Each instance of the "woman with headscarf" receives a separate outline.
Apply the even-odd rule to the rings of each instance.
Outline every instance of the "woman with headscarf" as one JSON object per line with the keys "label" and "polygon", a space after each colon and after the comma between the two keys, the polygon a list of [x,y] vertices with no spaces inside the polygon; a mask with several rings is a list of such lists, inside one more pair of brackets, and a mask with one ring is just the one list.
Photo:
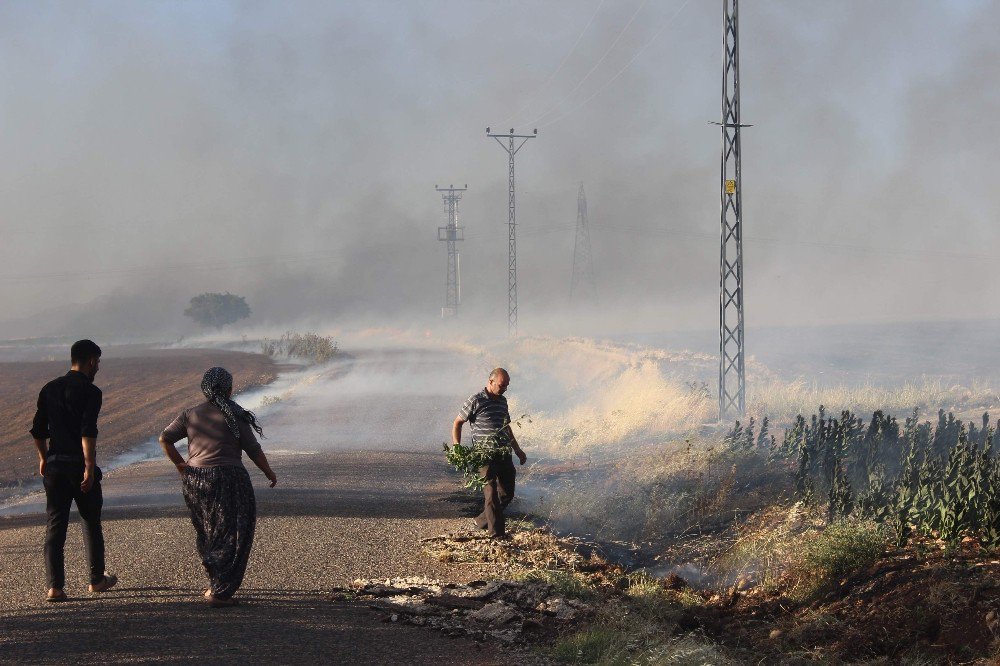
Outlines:
{"label": "woman with headscarf", "polygon": [[[182,477],[183,494],[197,534],[197,548],[210,581],[205,597],[213,607],[237,605],[233,596],[243,580],[253,540],[256,518],[255,498],[249,475],[241,462],[243,450],[275,487],[277,480],[255,435],[263,433],[252,412],[244,409],[231,399],[233,376],[223,368],[213,367],[205,373],[201,385],[206,401],[181,413],[160,435],[160,444]],[[184,461],[174,444],[185,436],[188,440],[188,460]]]}

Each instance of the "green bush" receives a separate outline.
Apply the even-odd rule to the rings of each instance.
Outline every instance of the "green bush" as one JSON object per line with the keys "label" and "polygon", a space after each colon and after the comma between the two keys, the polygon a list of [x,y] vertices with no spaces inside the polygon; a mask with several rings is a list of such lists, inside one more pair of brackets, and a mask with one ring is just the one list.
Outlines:
{"label": "green bush", "polygon": [[795,580],[792,596],[800,601],[808,601],[825,592],[835,588],[842,580],[859,571],[868,567],[884,552],[887,540],[886,531],[872,521],[837,521],[803,543],[798,556],[792,564],[791,573]]}
{"label": "green bush", "polygon": [[[818,505],[825,497],[829,522],[852,515],[890,526],[897,546],[904,545],[912,531],[956,544],[965,536],[977,537],[987,547],[1000,547],[1000,462],[993,445],[996,428],[990,425],[988,413],[982,416],[981,424],[960,422],[953,414],[939,410],[936,425],[919,421],[916,409],[901,425],[896,418],[876,410],[868,424],[848,410],[838,417],[827,415],[823,406],[808,422],[801,414],[785,433],[782,444],[774,447],[774,456],[796,466],[796,495],[807,504]],[[726,440],[746,446],[747,438],[738,423]]]}

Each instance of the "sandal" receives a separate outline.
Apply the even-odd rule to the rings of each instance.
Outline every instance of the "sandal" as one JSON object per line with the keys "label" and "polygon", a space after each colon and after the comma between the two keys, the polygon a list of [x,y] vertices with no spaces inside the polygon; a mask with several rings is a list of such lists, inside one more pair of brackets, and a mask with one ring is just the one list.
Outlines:
{"label": "sandal", "polygon": [[115,585],[119,581],[115,575],[106,573],[101,582],[94,584],[93,583],[88,586],[88,591],[92,593],[102,593],[108,590]]}

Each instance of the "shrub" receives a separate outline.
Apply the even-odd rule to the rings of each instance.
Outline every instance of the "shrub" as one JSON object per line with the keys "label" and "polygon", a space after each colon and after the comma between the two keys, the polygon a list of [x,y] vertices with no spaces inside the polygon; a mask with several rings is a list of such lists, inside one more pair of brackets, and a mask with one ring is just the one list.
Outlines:
{"label": "shrub", "polygon": [[299,334],[288,331],[276,340],[266,337],[261,340],[260,347],[263,354],[270,357],[284,356],[304,359],[316,363],[323,363],[329,361],[339,353],[338,344],[331,337],[318,335],[314,333]]}
{"label": "shrub", "polygon": [[791,573],[795,581],[792,597],[804,601],[811,600],[820,594],[834,588],[845,578],[871,565],[884,551],[887,540],[885,531],[872,521],[839,521],[830,525],[823,531],[804,541],[798,551],[798,555],[792,564]]}

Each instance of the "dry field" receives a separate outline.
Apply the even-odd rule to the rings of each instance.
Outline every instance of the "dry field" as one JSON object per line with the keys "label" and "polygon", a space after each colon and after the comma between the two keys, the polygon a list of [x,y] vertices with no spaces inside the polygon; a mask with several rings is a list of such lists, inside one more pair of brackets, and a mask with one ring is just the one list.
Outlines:
{"label": "dry field", "polygon": [[[104,392],[104,402],[99,422],[98,465],[156,435],[183,409],[203,400],[199,387],[202,373],[214,364],[225,367],[234,375],[238,390],[269,383],[276,376],[277,366],[273,360],[261,355],[219,350],[153,350],[142,348],[110,348],[105,353],[95,382]],[[37,458],[29,433],[38,392],[46,382],[69,370],[68,361],[16,362],[0,363],[0,496],[37,475]]]}

